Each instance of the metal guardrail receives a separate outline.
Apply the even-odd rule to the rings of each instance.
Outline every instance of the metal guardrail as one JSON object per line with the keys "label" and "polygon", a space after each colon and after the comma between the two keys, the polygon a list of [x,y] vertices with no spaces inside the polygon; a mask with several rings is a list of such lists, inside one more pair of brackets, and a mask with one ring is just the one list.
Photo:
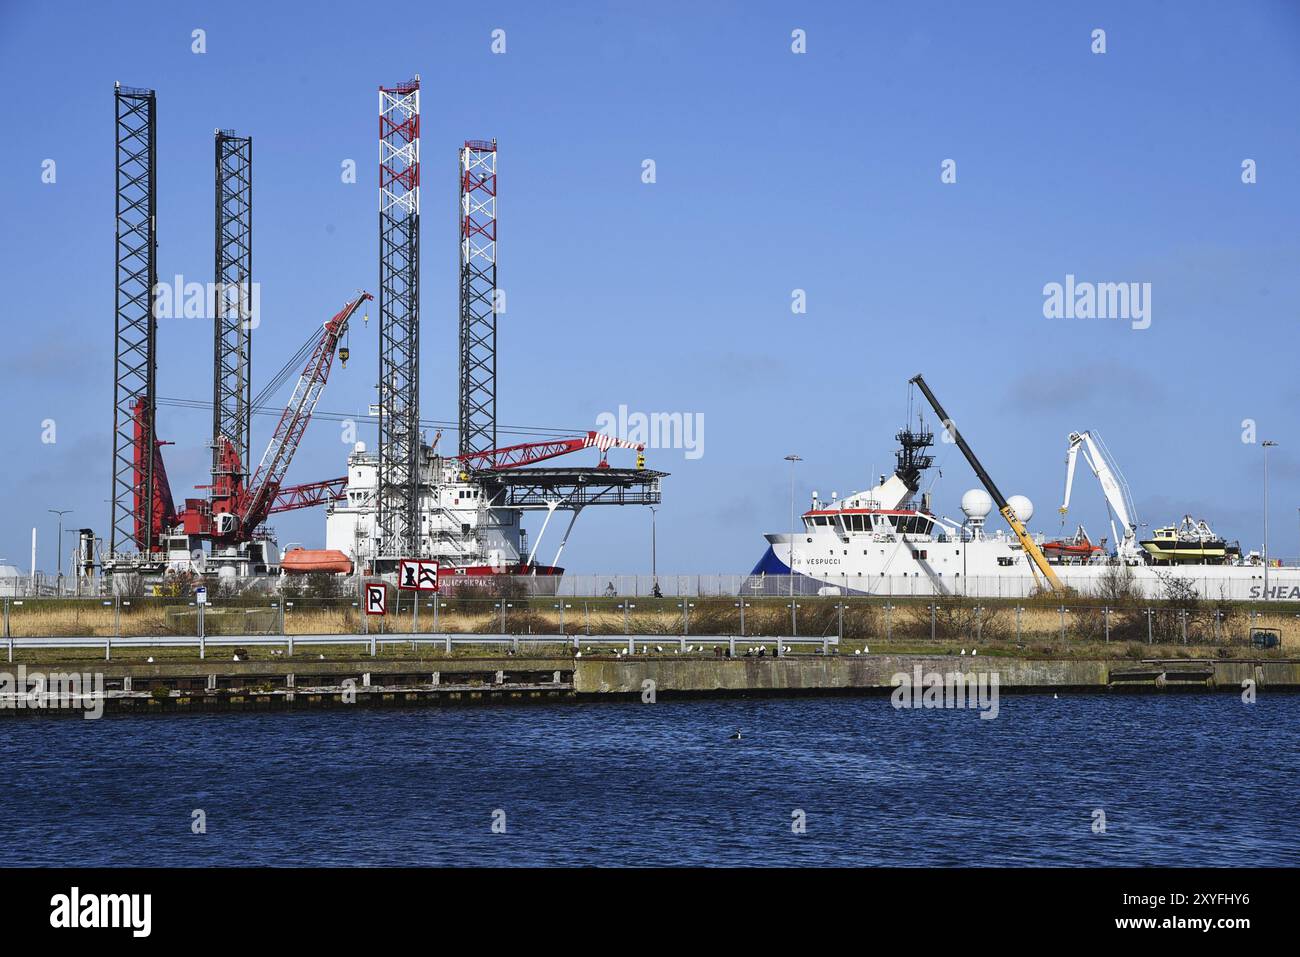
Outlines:
{"label": "metal guardrail", "polygon": [[377,656],[379,647],[385,645],[436,646],[450,654],[455,646],[504,645],[517,652],[527,645],[564,645],[579,653],[585,647],[624,648],[618,654],[647,654],[652,647],[656,654],[681,653],[726,648],[732,657],[736,657],[738,643],[742,650],[771,647],[774,657],[797,646],[815,646],[826,654],[840,643],[837,636],[815,638],[792,636],[771,637],[654,635],[543,635],[390,633],[381,634],[256,635],[203,637],[199,636],[104,637],[88,636],[41,637],[27,636],[6,638],[8,661],[12,663],[15,650],[29,649],[103,650],[106,660],[111,660],[113,649],[189,648],[198,650],[200,658],[206,658],[209,648],[284,647],[289,656],[299,647],[357,645],[365,647],[371,656]]}

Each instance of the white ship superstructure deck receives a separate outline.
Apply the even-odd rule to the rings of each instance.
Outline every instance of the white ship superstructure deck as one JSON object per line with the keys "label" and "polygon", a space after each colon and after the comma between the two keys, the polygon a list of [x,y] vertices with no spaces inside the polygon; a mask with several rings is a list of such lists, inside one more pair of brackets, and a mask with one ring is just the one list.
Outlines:
{"label": "white ship superstructure deck", "polygon": [[[1032,562],[1015,535],[984,527],[993,510],[991,498],[981,489],[969,490],[962,498],[963,520],[953,521],[931,512],[928,493],[915,505],[920,471],[929,465],[929,457],[907,451],[907,441],[899,455],[900,469],[869,490],[826,502],[814,496],[794,531],[765,534],[769,546],[741,590],[750,594],[787,594],[791,589],[798,594],[852,594],[886,596],[959,596],[983,598],[1026,598],[1045,589]],[[1097,556],[1075,561],[1053,561],[1051,567],[1063,585],[1085,595],[1099,595],[1114,584],[1115,575],[1131,576],[1134,584],[1148,599],[1164,598],[1174,578],[1190,583],[1200,597],[1209,600],[1300,600],[1300,567],[1275,565],[1266,569],[1258,555],[1214,564],[1154,564],[1141,555],[1124,559],[1098,551]],[[1024,524],[1032,519],[1032,505],[1022,496],[1013,496],[1009,501]],[[928,434],[903,431],[899,435],[923,444]],[[1047,544],[1046,535],[1034,534],[1037,544]]]}

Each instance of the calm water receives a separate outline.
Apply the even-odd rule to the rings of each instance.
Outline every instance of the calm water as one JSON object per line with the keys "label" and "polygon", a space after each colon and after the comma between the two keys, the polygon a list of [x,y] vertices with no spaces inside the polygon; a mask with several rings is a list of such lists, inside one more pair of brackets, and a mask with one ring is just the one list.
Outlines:
{"label": "calm water", "polygon": [[[843,865],[1144,864],[1300,864],[1297,753],[1300,695],[1265,695],[1248,707],[1236,695],[1002,696],[1000,717],[981,721],[975,711],[893,711],[887,698],[617,703],[266,715],[80,719],[9,719],[0,725],[0,754],[7,780],[0,796],[0,864],[412,864],[839,864]],[[207,834],[191,834],[191,812],[206,811]],[[1092,811],[1104,809],[1109,833],[1092,834]],[[807,833],[791,833],[792,810],[806,811]],[[490,831],[495,809],[504,810],[507,834]]]}

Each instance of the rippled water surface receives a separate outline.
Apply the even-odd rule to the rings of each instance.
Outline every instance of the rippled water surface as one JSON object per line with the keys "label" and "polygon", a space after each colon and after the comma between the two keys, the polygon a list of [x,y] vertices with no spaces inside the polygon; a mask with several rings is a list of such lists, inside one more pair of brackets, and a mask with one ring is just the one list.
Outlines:
{"label": "rippled water surface", "polygon": [[[277,714],[7,720],[0,727],[0,753],[7,780],[0,794],[0,864],[309,864],[654,865],[681,864],[900,865],[1093,864],[1300,864],[1298,738],[1300,695],[1263,695],[1249,707],[1234,694],[1120,696],[1003,696],[997,720],[980,720],[975,711],[895,711],[884,697],[606,703]],[[206,812],[207,834],[190,833],[195,808]],[[1092,833],[1095,809],[1105,811],[1106,834]],[[791,833],[795,810],[806,815],[806,834]],[[506,834],[492,833],[496,811],[504,812]]]}

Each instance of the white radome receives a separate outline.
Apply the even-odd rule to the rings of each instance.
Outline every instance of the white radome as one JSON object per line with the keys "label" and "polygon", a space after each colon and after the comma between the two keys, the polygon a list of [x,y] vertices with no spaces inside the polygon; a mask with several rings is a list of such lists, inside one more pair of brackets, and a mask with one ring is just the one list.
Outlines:
{"label": "white radome", "polygon": [[1026,524],[1031,520],[1034,513],[1034,507],[1030,499],[1023,495],[1014,495],[1007,498],[1007,503],[1012,509],[1022,524]]}
{"label": "white radome", "polygon": [[968,518],[985,518],[991,512],[993,504],[991,496],[982,489],[971,489],[964,493],[961,500],[961,509]]}

